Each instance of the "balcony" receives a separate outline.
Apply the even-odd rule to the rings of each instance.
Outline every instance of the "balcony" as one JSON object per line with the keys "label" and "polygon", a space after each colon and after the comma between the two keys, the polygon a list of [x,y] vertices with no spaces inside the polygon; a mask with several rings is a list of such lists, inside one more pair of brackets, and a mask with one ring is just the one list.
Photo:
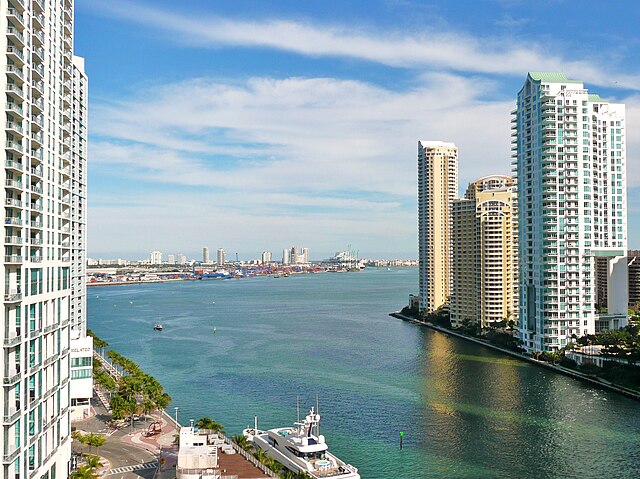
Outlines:
{"label": "balcony", "polygon": [[[36,149],[40,148],[43,144],[43,137],[42,132],[34,132],[31,138],[31,147],[32,149]],[[42,175],[43,174],[38,175],[41,177]]]}
{"label": "balcony", "polygon": [[33,30],[32,33],[32,39],[35,41],[33,42],[36,47],[42,47],[44,44],[44,33],[41,31]]}
{"label": "balcony", "polygon": [[40,263],[43,261],[43,257],[40,255],[33,255],[29,256],[29,261],[33,263]]}
{"label": "balcony", "polygon": [[7,65],[6,70],[7,76],[15,81],[17,81],[21,83],[24,81],[24,74],[21,67],[18,67],[14,65]]}
{"label": "balcony", "polygon": [[5,201],[5,206],[15,207],[20,208],[22,208],[23,205],[21,201],[14,198],[6,198]]}
{"label": "balcony", "polygon": [[34,64],[32,70],[34,77],[38,80],[43,80],[44,76],[44,68],[42,64]]}
{"label": "balcony", "polygon": [[42,196],[43,192],[43,188],[42,187],[37,185],[38,184],[32,184],[30,190],[32,194],[32,198],[34,194],[37,195]]}
{"label": "balcony", "polygon": [[5,347],[12,347],[20,343],[23,339],[23,337],[15,334],[13,334],[5,338],[3,343]]}
{"label": "balcony", "polygon": [[[6,128],[12,135],[17,136],[22,136],[22,126],[18,123],[11,121],[7,121]],[[20,167],[20,171],[22,171],[22,166],[20,163],[16,163],[21,166]],[[9,168],[8,164],[7,167]]]}
{"label": "balcony", "polygon": [[7,102],[5,107],[7,110],[19,115],[22,117],[23,115],[23,110],[21,106],[13,102]]}
{"label": "balcony", "polygon": [[34,11],[32,15],[33,25],[34,29],[35,28],[43,29],[45,24],[45,20],[43,15]]}
{"label": "balcony", "polygon": [[14,8],[9,7],[6,11],[7,17],[7,19],[11,21],[11,23],[15,24],[17,23],[24,30],[25,26],[24,16]]}
{"label": "balcony", "polygon": [[23,147],[21,142],[19,143],[15,141],[11,140],[7,140],[5,144],[5,149],[19,156],[22,156],[23,152]]}
{"label": "balcony", "polygon": [[12,60],[14,64],[21,66],[24,65],[25,61],[24,60],[24,56],[21,49],[17,47],[9,45],[7,48],[7,56]]}
{"label": "balcony", "polygon": [[44,61],[44,49],[41,47],[34,47],[32,51],[32,57],[36,62],[41,63]]}
{"label": "balcony", "polygon": [[20,85],[13,83],[6,83],[5,87],[5,91],[10,95],[8,99],[10,102],[21,103],[24,99],[25,94],[23,89]]}
{"label": "balcony", "polygon": [[22,172],[23,170],[23,165],[20,163],[16,161],[12,160],[5,160],[5,168],[14,171],[18,172]]}
{"label": "balcony", "polygon": [[30,244],[36,246],[41,246],[43,243],[42,239],[33,237],[35,238],[30,238]]}
{"label": "balcony", "polygon": [[42,81],[38,81],[36,82],[32,82],[32,94],[33,98],[40,97],[44,94],[44,82]]}
{"label": "balcony", "polygon": [[25,43],[24,37],[20,31],[16,28],[12,26],[8,26],[7,31],[7,35],[8,39],[12,40],[13,43],[17,43],[22,47],[24,47]]}
{"label": "balcony", "polygon": [[11,463],[18,457],[20,453],[20,449],[12,445],[7,447],[3,456],[3,462],[6,463]]}
{"label": "balcony", "polygon": [[18,236],[5,236],[4,241],[5,244],[12,245],[22,245],[23,243],[22,238]]}
{"label": "balcony", "polygon": [[12,290],[6,289],[4,298],[5,302],[17,302],[22,300],[22,293],[18,290]]}
{"label": "balcony", "polygon": [[34,109],[36,114],[39,114],[43,112],[44,108],[44,102],[42,98],[37,99],[33,100],[32,105],[32,114],[34,113]]}
{"label": "balcony", "polygon": [[31,127],[32,131],[40,131],[43,127],[43,119],[42,115],[32,115],[31,120],[32,118],[32,123]]}
{"label": "balcony", "polygon": [[10,370],[5,376],[3,380],[4,385],[13,385],[19,381],[21,375],[20,372],[18,372],[14,370]]}
{"label": "balcony", "polygon": [[44,11],[44,7],[43,0],[32,0],[32,6],[33,4],[34,11],[41,13],[45,12]]}
{"label": "balcony", "polygon": [[8,188],[21,191],[23,186],[22,182],[12,179],[6,179],[5,182],[5,187]]}
{"label": "balcony", "polygon": [[34,220],[30,222],[30,226],[33,228],[38,229],[42,229],[43,227],[43,222]]}
{"label": "balcony", "polygon": [[5,255],[4,260],[5,264],[22,264],[23,260],[23,257],[19,255]]}
{"label": "balcony", "polygon": [[39,149],[33,149],[31,150],[31,154],[32,160],[36,160],[40,163],[42,162],[43,158],[43,153],[41,148]]}
{"label": "balcony", "polygon": [[19,418],[22,412],[21,410],[14,408],[7,408],[9,409],[5,410],[5,414],[3,418],[4,422],[4,424],[8,425],[13,423],[18,418]]}

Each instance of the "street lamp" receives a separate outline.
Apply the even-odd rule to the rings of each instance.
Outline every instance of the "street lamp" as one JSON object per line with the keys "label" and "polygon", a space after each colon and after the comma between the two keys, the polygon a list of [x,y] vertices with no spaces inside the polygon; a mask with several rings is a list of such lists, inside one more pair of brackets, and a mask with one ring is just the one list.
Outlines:
{"label": "street lamp", "polygon": [[174,407],[175,413],[175,421],[177,426],[179,426],[178,419],[178,409],[179,409],[178,407]]}

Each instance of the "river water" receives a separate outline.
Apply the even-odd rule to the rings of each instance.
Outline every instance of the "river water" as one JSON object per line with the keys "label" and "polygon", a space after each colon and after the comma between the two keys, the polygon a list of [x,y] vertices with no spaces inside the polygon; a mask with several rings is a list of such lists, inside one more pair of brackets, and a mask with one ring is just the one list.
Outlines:
{"label": "river water", "polygon": [[[331,273],[214,281],[95,287],[88,288],[88,325],[114,348],[160,380],[172,397],[182,424],[208,414],[225,425],[228,434],[240,433],[258,414],[261,428],[289,426],[296,418],[296,399],[299,395],[303,412],[319,398],[322,431],[334,453],[359,468],[363,479],[404,478],[595,478],[640,478],[640,403],[496,353],[469,342],[388,317],[388,313],[403,306],[417,286],[416,268],[370,269],[357,273]],[[151,329],[157,321],[164,325],[162,333]],[[399,448],[399,432],[405,432],[403,450]]]}

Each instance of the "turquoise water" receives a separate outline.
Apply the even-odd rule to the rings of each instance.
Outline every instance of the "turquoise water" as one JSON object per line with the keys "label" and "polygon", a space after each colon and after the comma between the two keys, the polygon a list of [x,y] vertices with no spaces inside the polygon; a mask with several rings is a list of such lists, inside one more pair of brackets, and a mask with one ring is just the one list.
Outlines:
{"label": "turquoise water", "polygon": [[[119,352],[137,362],[146,371],[158,378],[173,397],[182,424],[208,414],[226,426],[227,433],[240,433],[258,414],[261,428],[287,426],[296,419],[296,396],[306,408],[320,398],[321,426],[334,453],[359,468],[363,479],[402,478],[640,478],[640,403],[590,387],[560,375],[505,357],[468,342],[390,318],[387,314],[405,304],[418,283],[416,268],[388,270],[369,269],[360,273],[293,275],[287,278],[266,277],[236,280],[97,287],[88,289],[88,325]],[[165,326],[162,332],[153,331],[152,325],[159,321]],[[399,449],[399,431],[405,432],[403,450]]]}

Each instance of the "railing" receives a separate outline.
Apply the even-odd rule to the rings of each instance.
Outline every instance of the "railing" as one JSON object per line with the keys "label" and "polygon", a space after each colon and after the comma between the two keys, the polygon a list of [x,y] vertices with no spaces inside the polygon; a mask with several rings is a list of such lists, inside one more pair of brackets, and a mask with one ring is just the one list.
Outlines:
{"label": "railing", "polygon": [[11,347],[21,342],[23,338],[17,335],[15,336],[8,337],[4,339],[4,346]]}
{"label": "railing", "polygon": [[228,439],[226,436],[222,435],[223,439],[225,443],[232,446],[236,452],[242,456],[269,477],[274,478],[280,477],[272,471],[264,464],[254,457],[254,456],[243,449],[234,442]]}

